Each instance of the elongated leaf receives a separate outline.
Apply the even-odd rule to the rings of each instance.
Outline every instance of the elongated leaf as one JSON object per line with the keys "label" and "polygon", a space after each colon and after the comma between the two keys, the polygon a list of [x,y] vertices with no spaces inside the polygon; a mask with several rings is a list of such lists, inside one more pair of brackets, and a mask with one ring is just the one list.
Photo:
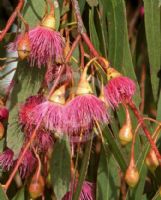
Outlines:
{"label": "elongated leaf", "polygon": [[89,23],[90,37],[92,42],[97,50],[100,51],[98,35],[95,27],[94,16],[94,8],[92,8],[89,12]]}
{"label": "elongated leaf", "polygon": [[18,111],[21,104],[25,101],[27,97],[37,94],[38,91],[41,85],[43,78],[43,70],[37,69],[39,68],[33,67],[31,68],[27,62],[19,62],[14,78],[14,87],[11,96],[11,101],[9,119],[8,123],[7,136],[7,146],[13,150],[15,155],[15,157],[17,157],[22,146],[23,142],[23,133],[21,132],[21,128],[18,122]]}
{"label": "elongated leaf", "polygon": [[160,90],[160,94],[158,102],[157,117],[157,120],[161,121],[161,92]]}
{"label": "elongated leaf", "polygon": [[20,189],[17,193],[12,199],[13,200],[25,200],[25,196],[24,193],[25,191],[23,187],[22,189]]}
{"label": "elongated leaf", "polygon": [[86,176],[89,162],[91,152],[93,137],[93,133],[92,135],[92,139],[86,143],[86,147],[84,157],[82,161],[80,173],[78,182],[76,190],[73,196],[73,200],[79,200],[80,195],[82,188],[82,186]]}
{"label": "elongated leaf", "polygon": [[70,149],[69,142],[65,136],[63,139],[57,141],[54,147],[54,149],[51,161],[50,169],[52,182],[54,191],[56,196],[58,200],[61,200],[62,198],[66,193],[69,189],[70,179],[71,178],[70,173]]}
{"label": "elongated leaf", "polygon": [[160,9],[158,6],[158,0],[144,0],[145,18],[145,24],[146,36],[148,48],[148,53],[150,65],[150,70],[151,80],[153,91],[154,97],[156,101],[158,96],[159,79],[157,76],[160,69],[161,63],[161,55],[160,57],[161,51],[161,39],[160,20]]}
{"label": "elongated leaf", "polygon": [[107,155],[102,147],[102,149],[99,164],[97,176],[97,193],[96,191],[97,196],[97,200],[114,200],[118,199],[119,191],[119,187],[120,179],[118,175],[118,170],[116,161],[113,157],[110,151],[109,150]]}
{"label": "elongated leaf", "polygon": [[[45,13],[45,10],[46,6],[45,1],[39,0],[28,0],[25,5],[23,13],[24,13],[24,17],[27,21],[29,23],[30,27],[35,27],[41,20]],[[56,30],[58,30],[60,23],[60,10],[59,5],[57,0],[52,0],[54,4],[55,10],[54,9],[55,13]]]}
{"label": "elongated leaf", "polygon": [[2,186],[0,184],[0,200],[8,200],[8,198],[4,191],[3,190]]}
{"label": "elongated leaf", "polygon": [[106,143],[108,143],[109,147],[111,150],[111,151],[119,165],[123,172],[125,172],[126,168],[127,170],[127,166],[126,159],[124,157],[124,155],[123,155],[121,150],[118,145],[116,139],[113,137],[111,132],[109,128],[107,127],[105,127],[103,131],[103,135]]}
{"label": "elongated leaf", "polygon": [[123,0],[100,0],[102,3],[106,12],[108,22],[109,42],[108,47],[109,55],[108,57],[112,65],[113,66],[120,71],[125,75],[131,78],[136,81],[137,87],[137,91],[135,96],[135,100],[139,105],[140,99],[139,88],[137,82],[136,76],[134,70],[133,64],[132,62],[132,58],[129,45],[128,38],[127,24],[126,17],[125,1]]}

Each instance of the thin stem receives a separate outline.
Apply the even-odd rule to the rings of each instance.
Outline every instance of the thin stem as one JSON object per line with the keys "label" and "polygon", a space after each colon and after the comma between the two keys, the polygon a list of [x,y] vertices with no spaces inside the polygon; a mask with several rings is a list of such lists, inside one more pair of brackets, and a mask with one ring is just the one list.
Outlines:
{"label": "thin stem", "polygon": [[0,41],[2,41],[8,31],[13,23],[16,17],[18,12],[20,12],[23,6],[25,1],[23,0],[19,0],[19,2],[17,6],[12,14],[9,19],[4,29],[1,31],[0,36]]}
{"label": "thin stem", "polygon": [[77,0],[71,0],[73,5],[74,11],[75,9],[75,13],[78,23],[78,33],[82,34],[83,32],[84,34],[85,30],[83,22],[80,11],[79,5]]}
{"label": "thin stem", "polygon": [[54,15],[54,6],[51,0],[47,0],[48,5],[49,3],[50,9],[50,14],[53,15]]}
{"label": "thin stem", "polygon": [[21,20],[23,23],[25,27],[25,32],[28,32],[29,30],[29,25],[25,19],[23,17],[19,11],[18,12],[18,16]]}
{"label": "thin stem", "polygon": [[143,130],[147,138],[148,139],[151,146],[151,147],[155,153],[160,164],[161,166],[161,156],[159,151],[154,141],[151,136],[150,132],[149,131],[144,123],[143,117],[142,117],[135,104],[131,101],[130,100],[129,105],[130,107],[134,113],[138,121],[138,123],[140,123]]}

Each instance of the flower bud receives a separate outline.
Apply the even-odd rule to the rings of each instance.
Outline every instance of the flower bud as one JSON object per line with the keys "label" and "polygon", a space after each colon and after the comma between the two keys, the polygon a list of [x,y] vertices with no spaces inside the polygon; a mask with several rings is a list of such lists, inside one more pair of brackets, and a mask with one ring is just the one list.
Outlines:
{"label": "flower bud", "polygon": [[4,134],[5,130],[4,132],[4,127],[2,123],[0,121],[0,140],[3,138]]}
{"label": "flower bud", "polygon": [[119,132],[119,136],[120,142],[122,145],[125,145],[132,141],[133,136],[132,131],[132,127],[130,115],[128,109],[129,108],[125,108],[126,110],[126,120]]}
{"label": "flower bud", "polygon": [[125,176],[125,180],[127,184],[131,187],[135,187],[139,180],[139,173],[135,165],[134,164],[130,164],[126,172]]}
{"label": "flower bud", "polygon": [[145,161],[145,162],[147,166],[150,170],[150,171],[154,172],[159,165],[158,159],[157,158],[155,152],[151,149],[147,155]]}
{"label": "flower bud", "polygon": [[53,15],[49,14],[50,15],[45,16],[43,20],[42,21],[41,26],[43,26],[47,28],[49,28],[55,30],[56,22],[55,21],[55,17]]}
{"label": "flower bud", "polygon": [[29,186],[29,191],[31,198],[35,199],[41,196],[42,196],[42,195],[44,191],[44,180],[42,176],[40,174],[37,178],[37,174],[35,174],[32,178],[31,182]]}
{"label": "flower bud", "polygon": [[31,49],[30,44],[30,40],[27,32],[26,34],[25,32],[24,36],[23,36],[19,39],[17,49],[19,58],[22,60],[23,60],[29,57]]}

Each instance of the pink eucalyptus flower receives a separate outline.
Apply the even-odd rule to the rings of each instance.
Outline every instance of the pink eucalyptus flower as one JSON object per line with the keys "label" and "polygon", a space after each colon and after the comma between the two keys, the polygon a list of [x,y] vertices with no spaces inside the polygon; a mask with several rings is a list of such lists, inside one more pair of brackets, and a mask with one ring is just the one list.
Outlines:
{"label": "pink eucalyptus flower", "polygon": [[95,123],[95,121],[102,123],[108,122],[109,117],[107,111],[105,103],[102,101],[97,97],[91,94],[87,94],[85,95],[81,95],[76,97],[68,103],[65,109],[64,113],[64,130],[70,135],[73,133],[78,136],[77,134],[81,134],[82,132],[86,132],[90,131],[93,127]]}
{"label": "pink eucalyptus flower", "polygon": [[[95,184],[91,183],[87,181],[84,181],[82,188],[82,189],[79,200],[93,200],[97,199],[95,197]],[[72,200],[72,196],[73,196],[71,191],[69,191],[63,198],[62,200]],[[72,190],[72,185],[74,184],[71,184],[71,188]],[[76,185],[74,189],[75,191],[76,187]]]}
{"label": "pink eucalyptus flower", "polygon": [[7,108],[5,106],[1,106],[0,109],[0,120],[7,119],[8,117],[8,113],[9,113]]}
{"label": "pink eucalyptus flower", "polygon": [[28,126],[29,125],[31,120],[30,119],[30,113],[34,107],[43,102],[44,99],[43,96],[39,95],[35,95],[37,96],[32,96],[28,98],[24,104],[20,106],[19,113],[19,119],[21,124],[26,126],[27,128]]}
{"label": "pink eucalyptus flower", "polygon": [[105,96],[107,100],[113,108],[118,107],[119,104],[122,103],[128,103],[132,98],[135,92],[136,88],[134,81],[133,81],[127,77],[122,76],[118,76],[111,79],[105,87],[104,90]]}
{"label": "pink eucalyptus flower", "polygon": [[43,126],[47,129],[52,131],[55,130],[59,130],[62,126],[63,121],[62,120],[62,113],[64,106],[61,104],[53,102],[47,100],[47,101],[44,102],[38,105],[34,108],[30,114],[30,123],[33,124],[37,124],[41,122],[42,122]]}
{"label": "pink eucalyptus flower", "polygon": [[29,58],[32,66],[36,64],[40,69],[41,65],[46,65],[49,61],[61,58],[63,57],[63,52],[64,44],[63,39],[60,33],[49,28],[47,28],[43,26],[39,26],[29,31],[29,36],[31,44],[31,51],[30,56]]}
{"label": "pink eucalyptus flower", "polygon": [[34,171],[36,163],[36,159],[33,154],[29,149],[25,154],[25,155],[20,166],[19,167],[19,171],[20,175],[22,178],[30,176],[33,171]]}
{"label": "pink eucalyptus flower", "polygon": [[12,166],[13,166],[14,162],[13,158],[14,156],[14,154],[12,150],[8,148],[9,149],[7,149],[2,153],[0,155],[0,165],[3,169],[4,170],[9,171]]}
{"label": "pink eucalyptus flower", "polygon": [[39,133],[37,135],[36,141],[37,139],[36,143],[38,144],[36,144],[39,148],[41,151],[45,152],[52,146],[54,142],[50,132],[42,130],[41,130],[37,132]]}

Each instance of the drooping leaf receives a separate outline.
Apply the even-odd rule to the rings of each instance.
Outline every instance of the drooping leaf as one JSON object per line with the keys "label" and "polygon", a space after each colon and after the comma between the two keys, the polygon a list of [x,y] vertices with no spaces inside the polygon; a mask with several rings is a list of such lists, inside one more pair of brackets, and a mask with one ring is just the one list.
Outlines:
{"label": "drooping leaf", "polygon": [[19,62],[13,81],[14,87],[10,98],[11,102],[10,107],[10,111],[8,123],[7,134],[7,146],[11,149],[13,150],[15,157],[17,157],[22,146],[24,137],[23,133],[21,132],[21,128],[18,122],[18,111],[20,106],[29,96],[37,94],[37,93],[40,88],[43,78],[44,71],[42,68],[41,70],[35,67],[30,67],[28,63],[26,62]]}
{"label": "drooping leaf", "polygon": [[97,192],[96,192],[98,200],[105,200],[103,199],[110,200],[114,200],[118,199],[119,193],[120,180],[118,172],[119,170],[117,166],[117,162],[116,161],[112,155],[110,151],[107,152],[107,154],[103,148],[102,149],[98,168],[97,177]]}
{"label": "drooping leaf", "polygon": [[158,6],[158,0],[144,0],[145,20],[146,40],[147,38],[148,53],[150,65],[151,85],[152,83],[153,94],[156,101],[158,97],[159,82],[159,78],[158,75],[159,71],[161,68],[161,55],[160,57],[161,51],[161,29],[160,24],[161,26],[160,19],[160,9]]}
{"label": "drooping leaf", "polygon": [[112,65],[126,76],[130,77],[131,78],[136,81],[137,87],[137,91],[135,96],[135,100],[139,105],[140,99],[139,88],[137,82],[136,76],[134,71],[134,67],[132,62],[132,58],[131,54],[130,49],[128,38],[127,24],[126,13],[125,1],[123,0],[101,0],[102,3],[107,16],[108,24],[109,39],[108,50],[109,53],[108,58]]}
{"label": "drooping leaf", "polygon": [[24,187],[20,189],[17,193],[12,199],[13,200],[25,200],[25,198],[24,191],[25,193]]}
{"label": "drooping leaf", "polygon": [[70,173],[70,148],[68,139],[65,137],[64,137],[60,140],[58,140],[54,146],[54,150],[52,155],[50,168],[52,184],[53,186],[54,192],[58,200],[61,200],[62,198],[66,193],[69,189],[70,179],[71,178]]}
{"label": "drooping leaf", "polygon": [[89,25],[90,37],[92,42],[97,50],[98,51],[100,52],[100,49],[99,44],[100,46],[98,36],[95,26],[94,17],[94,8],[92,8],[89,12]]}

